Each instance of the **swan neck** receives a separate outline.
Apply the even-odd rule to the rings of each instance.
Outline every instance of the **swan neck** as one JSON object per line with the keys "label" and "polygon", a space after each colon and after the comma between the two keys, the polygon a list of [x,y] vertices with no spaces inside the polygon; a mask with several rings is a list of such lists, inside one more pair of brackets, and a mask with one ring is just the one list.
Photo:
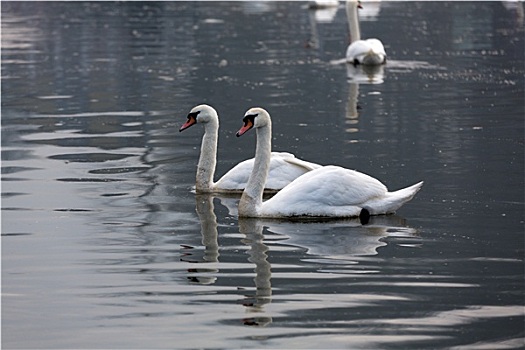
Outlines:
{"label": "swan neck", "polygon": [[213,180],[216,164],[218,133],[219,123],[214,121],[211,121],[205,124],[205,132],[202,140],[200,156],[197,168],[196,179],[196,192],[205,192],[211,190],[214,184]]}
{"label": "swan neck", "polygon": [[350,38],[351,43],[356,41],[361,40],[359,22],[358,17],[358,13],[357,2],[351,1],[347,1],[346,9],[349,28]]}
{"label": "swan neck", "polygon": [[257,217],[263,200],[263,193],[270,166],[271,154],[271,123],[266,126],[262,127],[256,129],[257,138],[256,149],[253,168],[248,182],[239,202],[239,216],[246,217]]}

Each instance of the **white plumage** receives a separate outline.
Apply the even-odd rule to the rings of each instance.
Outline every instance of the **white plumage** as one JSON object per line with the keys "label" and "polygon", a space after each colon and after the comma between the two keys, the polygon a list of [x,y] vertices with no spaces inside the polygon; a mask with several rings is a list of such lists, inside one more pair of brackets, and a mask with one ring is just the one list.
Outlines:
{"label": "white plumage", "polygon": [[373,38],[371,39],[361,40],[360,35],[360,31],[357,10],[360,5],[359,0],[347,0],[346,6],[351,42],[346,51],[346,58],[347,62],[352,64],[375,65],[380,65],[386,63],[386,53],[382,42],[378,39]]}
{"label": "white plumage", "polygon": [[[276,191],[281,189],[290,183],[298,177],[321,166],[317,164],[312,163],[296,158],[293,154],[285,152],[272,152],[271,155],[270,169],[267,181],[266,180],[265,191]],[[221,178],[215,183],[215,187],[225,189],[242,191],[247,183],[254,165],[254,159],[252,158],[239,163],[230,170]]]}
{"label": "white plumage", "polygon": [[252,108],[245,113],[244,125],[236,135],[240,136],[254,126],[257,133],[257,142],[255,160],[255,166],[259,171],[253,171],[239,203],[239,217],[263,217],[270,218],[293,217],[353,217],[360,216],[364,208],[371,215],[389,214],[393,213],[416,194],[424,183],[422,182],[395,192],[391,192],[378,180],[366,174],[336,166],[324,166],[300,176],[267,201],[262,201],[262,185],[267,174],[270,154],[268,145],[271,139],[271,120],[268,112],[261,108]]}
{"label": "white plumage", "polygon": [[[199,161],[197,169],[196,180],[196,190],[198,193],[209,192],[241,192],[245,187],[253,167],[254,159],[249,159],[241,162],[230,170],[216,182],[213,181],[216,166],[217,146],[219,123],[218,115],[215,109],[207,105],[200,105],[193,108],[188,115],[188,119],[186,123],[180,127],[181,132],[196,123],[203,123],[205,131],[202,141]],[[299,176],[321,166],[317,164],[304,161],[295,157],[293,154],[284,152],[271,152],[270,170],[265,187],[266,191],[276,191],[282,188]]]}

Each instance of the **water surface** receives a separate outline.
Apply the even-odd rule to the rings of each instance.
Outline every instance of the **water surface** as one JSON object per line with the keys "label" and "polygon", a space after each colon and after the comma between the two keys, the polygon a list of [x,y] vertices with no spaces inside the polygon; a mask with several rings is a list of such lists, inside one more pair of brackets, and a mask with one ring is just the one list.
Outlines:
{"label": "water surface", "polygon": [[[362,37],[378,37],[384,42],[390,60],[380,72],[362,72],[341,62],[349,40],[344,5],[325,13],[308,10],[305,2],[184,2],[76,3],[2,2],[2,348],[193,348],[512,349],[524,347],[524,74],[523,3],[502,2],[367,2],[361,18]],[[192,192],[202,130],[199,125],[179,134],[189,109],[204,102],[218,109],[221,119],[217,176],[222,175],[234,164],[253,155],[255,134],[234,137],[246,109],[256,105],[269,109],[273,119],[273,147],[321,164],[336,164],[374,175],[393,190],[424,180],[424,188],[394,216],[376,217],[367,226],[353,220],[307,222],[240,220],[235,215],[235,198],[197,196]]]}

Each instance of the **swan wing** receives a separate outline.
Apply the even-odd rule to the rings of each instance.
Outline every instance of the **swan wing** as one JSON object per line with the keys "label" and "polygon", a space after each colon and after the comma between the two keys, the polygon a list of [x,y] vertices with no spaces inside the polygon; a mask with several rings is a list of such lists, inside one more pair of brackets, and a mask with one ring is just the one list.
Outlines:
{"label": "swan wing", "polygon": [[[296,158],[293,154],[285,152],[272,152],[268,177],[266,182],[265,189],[270,190],[279,190],[286,186],[298,177],[314,169],[322,166]],[[224,176],[219,179],[215,185],[216,188],[225,190],[236,191],[242,191],[246,186],[254,165],[254,158],[252,158],[241,162],[227,172]]]}
{"label": "swan wing", "polygon": [[373,39],[367,39],[366,42],[370,48],[374,51],[375,54],[386,56],[386,54],[384,46],[380,40],[375,38],[371,38]]}
{"label": "swan wing", "polygon": [[369,39],[365,40],[359,40],[354,42],[347,47],[346,58],[347,62],[351,63],[370,64],[381,64],[385,61],[386,53],[383,45],[381,41],[377,39]]}
{"label": "swan wing", "polygon": [[253,158],[241,162],[236,165],[221,177],[215,184],[215,189],[234,191],[242,191],[245,187],[250,175],[253,168],[254,160]]}
{"label": "swan wing", "polygon": [[318,168],[322,167],[321,165],[303,160],[295,157],[293,154],[285,152],[272,152],[272,159],[277,158],[281,158],[284,162],[288,163],[287,167],[297,167],[301,169],[305,173]]}
{"label": "swan wing", "polygon": [[377,200],[387,194],[388,190],[380,181],[368,175],[352,170],[336,166],[326,166],[314,170],[303,175],[295,180],[262,205],[261,214],[268,217],[291,216],[358,216],[367,202]]}
{"label": "swan wing", "polygon": [[269,172],[265,187],[266,189],[275,190],[280,190],[292,182],[297,178],[313,170],[321,167],[321,165],[309,162],[296,158],[293,154],[284,152],[272,152]]}
{"label": "swan wing", "polygon": [[370,47],[368,43],[364,40],[357,40],[350,44],[347,49],[346,56],[348,62],[353,63],[357,59],[360,63],[359,58],[367,53],[370,49]]}
{"label": "swan wing", "polygon": [[364,40],[357,40],[350,44],[346,50],[346,59],[350,62],[352,62],[359,57],[367,53],[370,49],[370,47],[368,43]]}

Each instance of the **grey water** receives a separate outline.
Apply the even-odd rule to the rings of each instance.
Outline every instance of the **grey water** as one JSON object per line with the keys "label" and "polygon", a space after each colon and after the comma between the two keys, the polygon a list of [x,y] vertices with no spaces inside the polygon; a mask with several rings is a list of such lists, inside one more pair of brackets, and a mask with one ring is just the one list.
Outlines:
{"label": "grey water", "polygon": [[[341,63],[350,38],[344,4],[328,10],[309,10],[306,2],[2,2],[1,9],[2,349],[232,349],[236,348],[441,349],[517,349],[525,347],[524,252],[524,3],[520,2],[363,2],[360,18],[362,38],[377,37],[384,42],[389,60],[384,68],[371,72]],[[354,220],[293,222],[238,219],[235,213],[236,197],[200,196],[192,191],[203,129],[199,124],[179,134],[190,108],[204,102],[216,107],[221,119],[216,178],[254,153],[255,135],[234,136],[248,107],[264,106],[273,117],[273,148],[313,162],[338,165],[371,174],[393,190],[424,180],[423,189],[394,215],[375,217],[366,225]]]}

